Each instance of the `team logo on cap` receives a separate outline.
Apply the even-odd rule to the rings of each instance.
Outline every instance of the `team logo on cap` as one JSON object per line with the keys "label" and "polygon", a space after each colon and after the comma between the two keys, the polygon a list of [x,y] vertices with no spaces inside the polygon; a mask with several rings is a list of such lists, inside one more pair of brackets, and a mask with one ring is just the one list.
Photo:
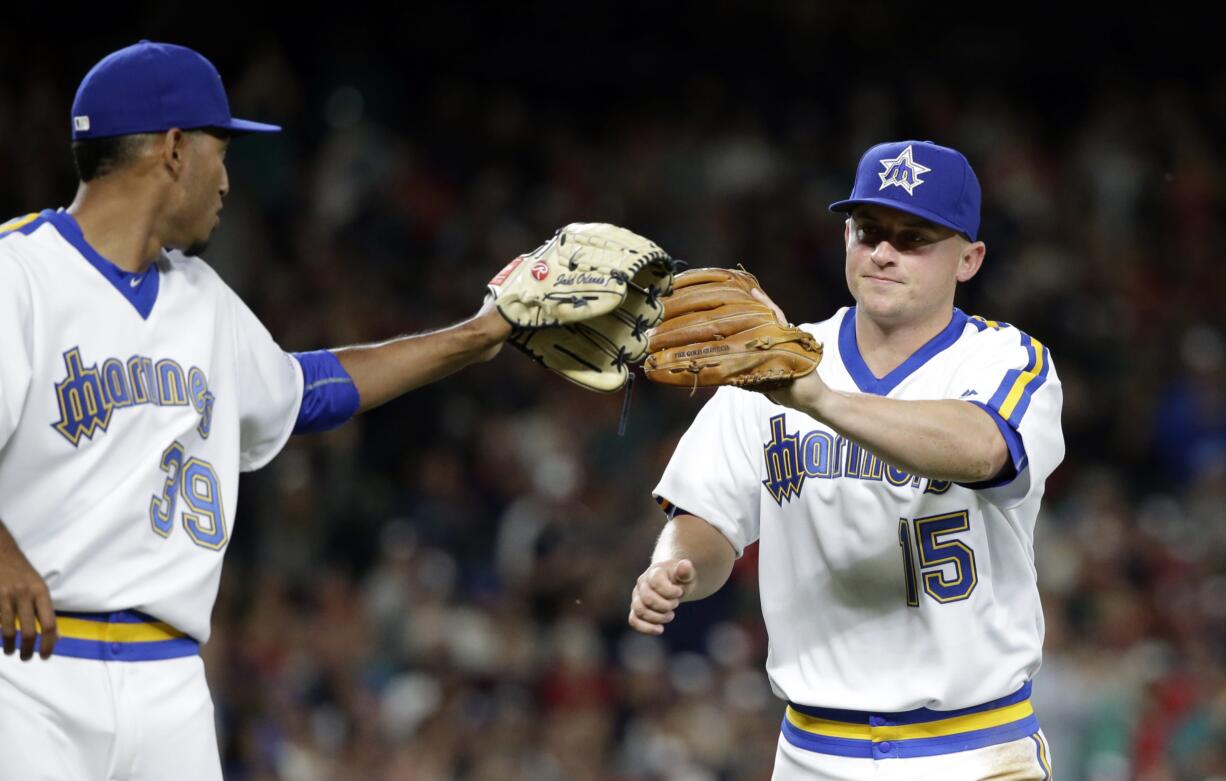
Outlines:
{"label": "team logo on cap", "polygon": [[909,195],[913,195],[914,188],[925,182],[919,176],[932,170],[918,163],[913,160],[912,146],[909,145],[897,158],[880,160],[884,168],[884,172],[878,174],[881,179],[882,184],[879,190],[883,190],[890,186],[898,186],[906,190]]}

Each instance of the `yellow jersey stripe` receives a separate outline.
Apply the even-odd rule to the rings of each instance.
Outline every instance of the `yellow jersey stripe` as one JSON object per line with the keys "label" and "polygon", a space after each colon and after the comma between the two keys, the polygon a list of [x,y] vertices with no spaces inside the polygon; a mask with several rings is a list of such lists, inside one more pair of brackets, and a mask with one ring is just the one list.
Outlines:
{"label": "yellow jersey stripe", "polygon": [[1043,372],[1045,348],[1037,339],[1031,340],[1035,353],[1035,360],[1032,365],[1023,370],[1014,383],[998,411],[1001,417],[1007,420],[1011,417],[1018,403],[1021,400],[1025,387]]}
{"label": "yellow jersey stripe", "polygon": [[39,218],[40,213],[34,212],[22,217],[16,218],[0,225],[0,234],[10,232],[21,228]]}
{"label": "yellow jersey stripe", "polygon": [[1040,734],[1035,736],[1040,748],[1039,755],[1040,761],[1046,774],[1046,779],[1050,780],[1053,776],[1050,760],[1048,754],[1048,750],[1045,737]]}

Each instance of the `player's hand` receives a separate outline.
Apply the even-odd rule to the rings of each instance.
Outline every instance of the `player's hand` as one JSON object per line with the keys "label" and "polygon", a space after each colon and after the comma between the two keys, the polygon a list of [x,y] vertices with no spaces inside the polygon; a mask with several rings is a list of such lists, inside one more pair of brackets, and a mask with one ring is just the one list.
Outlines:
{"label": "player's hand", "polygon": [[673,559],[652,564],[638,579],[633,591],[628,621],[630,626],[640,633],[651,635],[663,634],[664,626],[675,618],[675,610],[682,600],[693,588],[697,574],[693,563],[687,559]]}
{"label": "player's hand", "polygon": [[774,313],[779,323],[784,326],[792,326],[779,306],[773,302],[765,292],[760,288],[755,288],[749,292],[754,298],[767,305]]}
{"label": "player's hand", "polygon": [[5,655],[12,655],[16,649],[17,623],[21,628],[20,658],[24,661],[32,658],[36,639],[41,633],[40,656],[44,659],[49,658],[58,638],[55,615],[49,591],[45,583],[18,547],[8,531],[0,523],[0,635]]}
{"label": "player's hand", "polygon": [[[776,386],[763,387],[761,391],[774,403],[801,411],[814,417],[819,417],[817,413],[820,402],[828,388],[815,371],[801,378],[784,382]],[[759,287],[751,291],[751,295],[772,309],[781,325],[792,326],[780,307],[771,300]]]}

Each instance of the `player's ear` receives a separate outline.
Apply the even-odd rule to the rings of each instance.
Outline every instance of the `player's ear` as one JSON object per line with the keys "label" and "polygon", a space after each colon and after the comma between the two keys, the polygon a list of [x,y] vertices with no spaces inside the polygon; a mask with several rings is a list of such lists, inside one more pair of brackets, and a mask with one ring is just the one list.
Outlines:
{"label": "player's ear", "polygon": [[186,156],[187,135],[181,129],[175,128],[165,132],[162,136],[161,157],[162,162],[176,179],[183,167]]}
{"label": "player's ear", "polygon": [[960,256],[956,276],[957,282],[965,282],[974,277],[981,267],[986,253],[986,244],[981,241],[965,243]]}

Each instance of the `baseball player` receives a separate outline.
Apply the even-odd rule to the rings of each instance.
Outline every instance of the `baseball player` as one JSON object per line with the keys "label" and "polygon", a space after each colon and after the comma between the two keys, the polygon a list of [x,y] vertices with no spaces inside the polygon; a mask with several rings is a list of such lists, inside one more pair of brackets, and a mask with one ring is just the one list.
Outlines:
{"label": "baseball player", "polygon": [[[353,415],[496,353],[512,329],[491,301],[475,317],[447,329],[372,345],[297,354],[283,352],[254,314],[198,256],[217,224],[228,183],[223,156],[236,134],[277,132],[279,127],[232,118],[219,74],[208,60],[188,48],[144,41],[106,56],[83,78],[72,108],[72,135],[81,184],[71,207],[31,214],[0,226],[0,627],[5,655],[0,657],[0,777],[25,781],[221,779],[211,701],[197,647],[208,639],[224,552],[233,529],[239,472],[260,468],[276,455],[291,434],[333,428]],[[514,263],[495,280],[501,285]]]}
{"label": "baseball player", "polygon": [[769,635],[768,673],[775,693],[787,702],[774,770],[774,779],[1050,779],[1052,758],[1029,699],[1032,679],[1040,666],[1043,626],[1033,559],[1033,531],[1046,479],[1062,460],[1061,388],[1048,348],[1014,325],[970,316],[954,307],[955,286],[974,277],[984,260],[985,244],[978,237],[981,192],[977,178],[962,153],[930,142],[906,141],[873,146],[859,162],[851,197],[829,207],[845,215],[846,279],[855,304],[804,328],[825,345],[818,371],[765,394],[724,386],[709,400],[681,440],[654,493],[670,516],[648,567],[634,587],[628,622],[641,633],[661,634],[681,602],[704,598],[721,587],[747,545],[759,541],[761,605]]}

